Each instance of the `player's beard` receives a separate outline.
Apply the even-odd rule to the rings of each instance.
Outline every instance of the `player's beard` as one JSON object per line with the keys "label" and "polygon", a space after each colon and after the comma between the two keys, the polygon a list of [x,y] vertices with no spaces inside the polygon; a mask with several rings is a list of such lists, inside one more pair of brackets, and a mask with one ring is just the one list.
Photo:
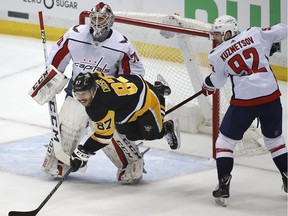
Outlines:
{"label": "player's beard", "polygon": [[89,98],[77,99],[84,107],[89,107],[91,104],[96,93],[97,87],[96,89],[91,91],[91,94]]}

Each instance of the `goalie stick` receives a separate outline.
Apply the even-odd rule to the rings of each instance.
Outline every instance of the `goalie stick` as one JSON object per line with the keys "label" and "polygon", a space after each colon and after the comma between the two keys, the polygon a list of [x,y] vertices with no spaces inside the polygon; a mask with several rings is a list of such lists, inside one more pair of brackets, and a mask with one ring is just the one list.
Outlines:
{"label": "goalie stick", "polygon": [[[63,152],[61,144],[60,127],[58,112],[56,99],[55,95],[48,103],[48,107],[50,116],[52,132],[52,137],[49,144],[48,148],[54,148],[55,155],[57,159],[68,165],[70,165],[70,157],[66,154]],[[45,62],[45,68],[46,70],[48,66],[47,63],[47,54],[46,39],[44,25],[42,10],[38,12],[39,17],[39,21],[41,33],[42,42],[43,46]]]}
{"label": "goalie stick", "polygon": [[72,167],[70,167],[63,177],[60,180],[54,188],[48,195],[45,199],[39,206],[39,207],[32,211],[25,212],[23,211],[10,211],[8,215],[9,216],[36,216],[38,213],[48,201],[57,190],[62,184],[66,179],[72,170]]}

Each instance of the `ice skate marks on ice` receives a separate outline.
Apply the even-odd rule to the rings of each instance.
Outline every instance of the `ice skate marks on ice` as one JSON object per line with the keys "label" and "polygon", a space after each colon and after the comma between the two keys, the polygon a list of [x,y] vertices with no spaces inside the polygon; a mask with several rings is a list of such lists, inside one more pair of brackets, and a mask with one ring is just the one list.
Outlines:
{"label": "ice skate marks on ice", "polygon": [[[163,180],[182,175],[213,169],[215,168],[215,163],[211,163],[209,159],[170,151],[171,150],[163,150],[152,148],[148,151],[148,149],[140,144],[140,151],[144,153],[145,167],[147,174],[143,175],[142,183],[158,180]],[[46,178],[50,178],[42,172],[40,168],[42,164],[43,157],[46,152],[46,148],[44,147],[50,139],[50,134],[44,135],[0,145],[0,155],[1,159],[0,164],[0,170],[20,175]],[[73,178],[99,183],[113,183],[118,184],[115,178],[116,168],[107,157],[101,149],[95,156],[91,157],[88,163],[88,168],[86,173],[74,173],[68,178]],[[166,142],[164,138],[162,142]]]}

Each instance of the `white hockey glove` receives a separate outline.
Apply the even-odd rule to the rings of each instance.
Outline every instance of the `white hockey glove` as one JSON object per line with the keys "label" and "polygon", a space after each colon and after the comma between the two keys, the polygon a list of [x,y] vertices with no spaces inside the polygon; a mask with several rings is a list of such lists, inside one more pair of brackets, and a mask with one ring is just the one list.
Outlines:
{"label": "white hockey glove", "polygon": [[217,89],[214,86],[212,82],[210,76],[212,75],[210,75],[206,77],[203,83],[202,88],[202,93],[206,96],[211,95],[215,93]]}
{"label": "white hockey glove", "polygon": [[93,155],[96,153],[90,153],[86,151],[84,146],[83,145],[79,145],[75,150],[70,157],[70,165],[73,169],[72,168],[72,172],[75,172],[79,170],[79,168],[86,166],[87,162],[91,155]]}
{"label": "white hockey glove", "polygon": [[38,80],[28,92],[31,97],[39,104],[42,105],[47,102],[51,100],[55,95],[61,92],[64,87],[67,83],[69,79],[55,68],[52,64],[47,67],[46,73],[45,71]]}
{"label": "white hockey glove", "polygon": [[213,94],[216,92],[216,88],[208,85],[204,82],[202,86],[202,93],[206,96]]}

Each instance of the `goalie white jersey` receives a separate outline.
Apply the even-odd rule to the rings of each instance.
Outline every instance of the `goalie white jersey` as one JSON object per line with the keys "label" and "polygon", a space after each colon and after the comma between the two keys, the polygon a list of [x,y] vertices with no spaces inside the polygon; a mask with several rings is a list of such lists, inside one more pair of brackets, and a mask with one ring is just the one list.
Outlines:
{"label": "goalie white jersey", "polygon": [[251,106],[270,102],[278,98],[281,94],[279,90],[277,82],[269,65],[269,54],[273,43],[285,39],[287,36],[287,25],[283,24],[278,24],[270,28],[261,28],[253,27],[230,39],[225,41],[213,50],[211,52],[208,57],[209,63],[212,65],[213,71],[210,77],[212,84],[217,88],[221,88],[227,80],[228,76],[230,76],[233,89],[233,94],[231,100],[231,104],[238,106]]}
{"label": "goalie white jersey", "polygon": [[125,74],[135,74],[144,76],[144,71],[142,62],[134,46],[129,42],[127,38],[117,31],[111,29],[107,39],[100,43],[94,41],[90,33],[90,27],[88,23],[87,25],[76,25],[70,28],[53,46],[50,51],[48,62],[48,64],[51,64],[61,72],[64,73],[65,69],[72,58],[73,60],[73,69],[72,80],[80,73],[84,73],[94,71],[100,71],[106,75]]}

